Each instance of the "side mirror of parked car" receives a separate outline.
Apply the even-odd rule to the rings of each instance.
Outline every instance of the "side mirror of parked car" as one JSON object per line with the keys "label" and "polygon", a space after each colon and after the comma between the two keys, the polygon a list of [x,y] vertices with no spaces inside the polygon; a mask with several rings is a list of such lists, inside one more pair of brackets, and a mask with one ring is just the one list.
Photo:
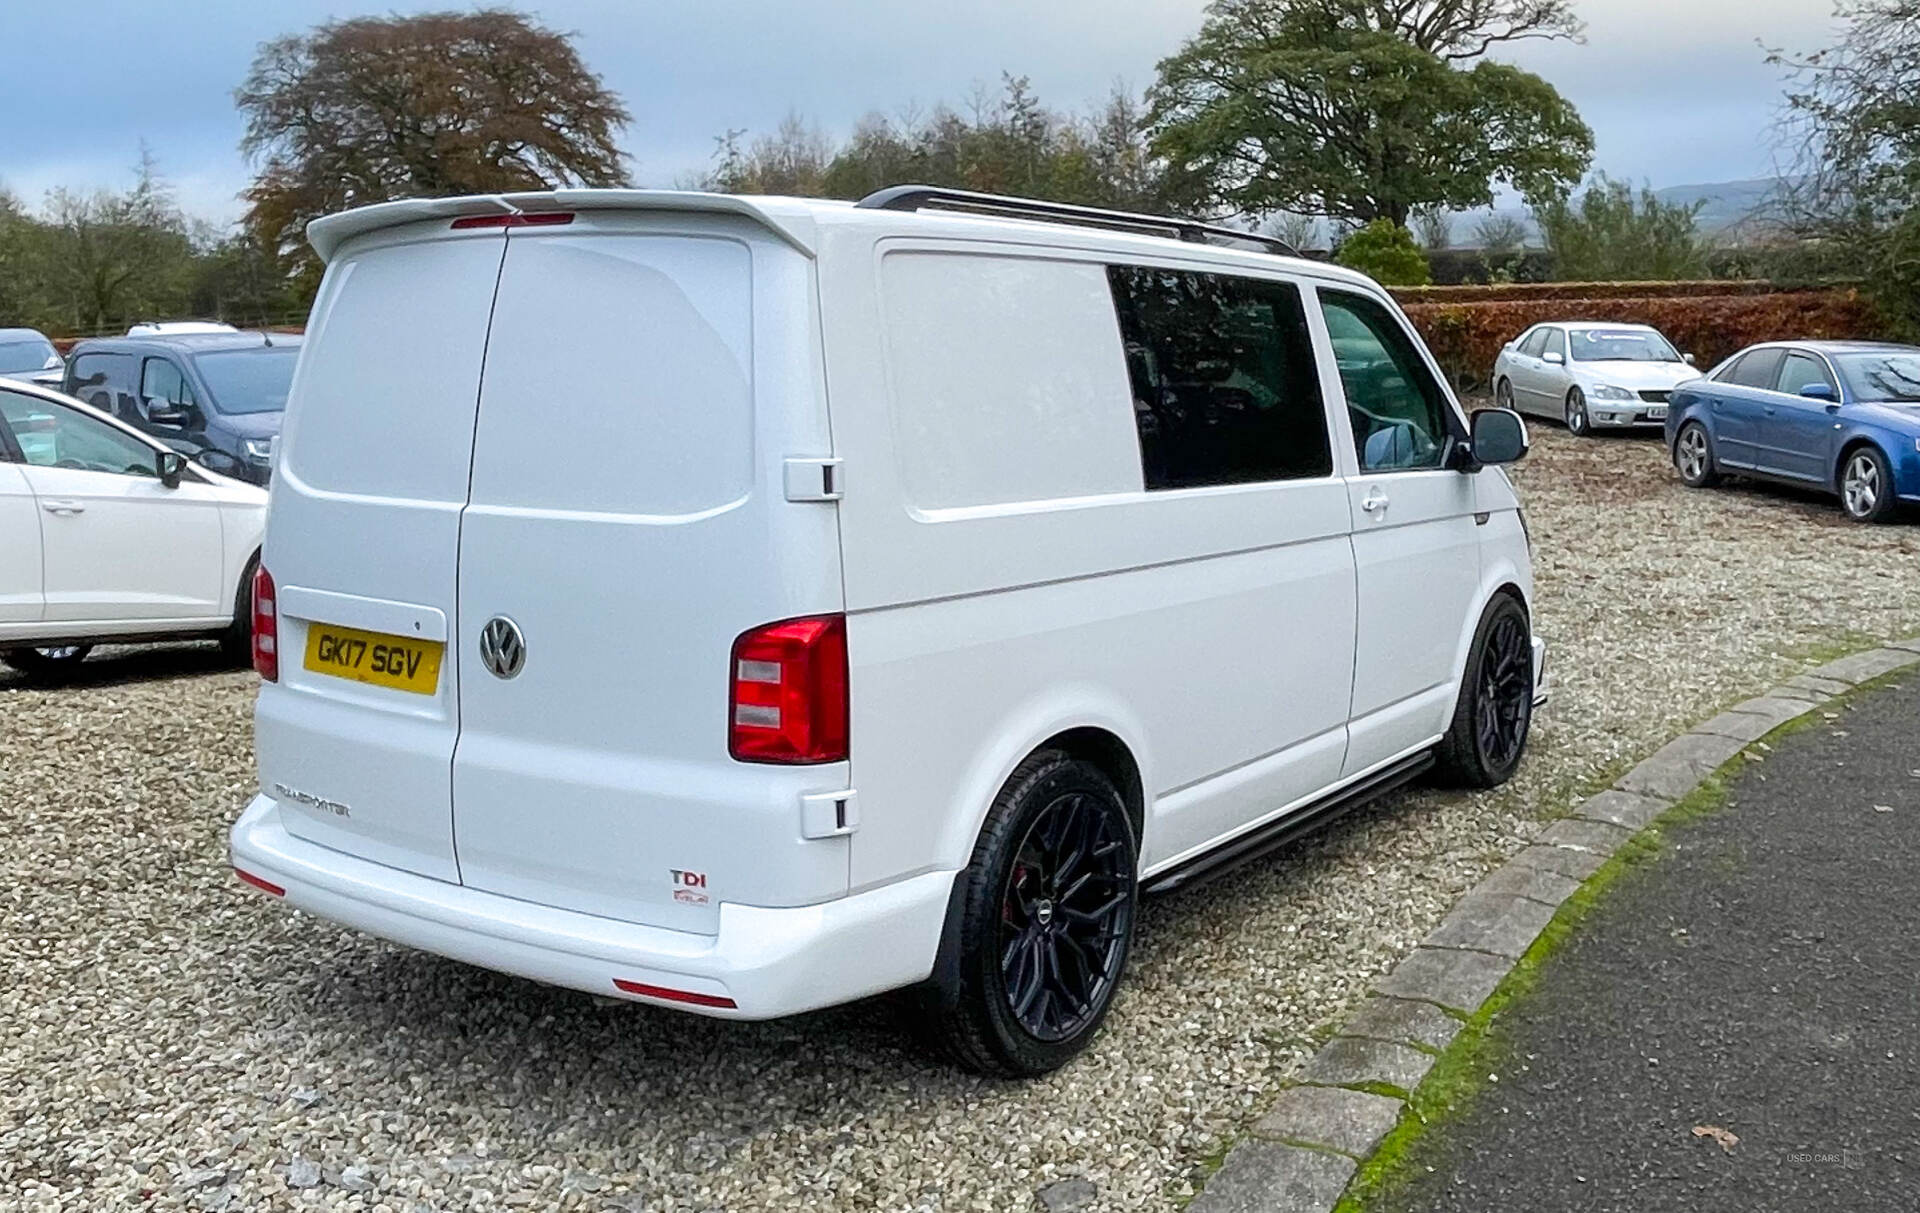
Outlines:
{"label": "side mirror of parked car", "polygon": [[1696,365],[1696,358],[1694,354],[1690,352],[1682,353],[1682,360],[1689,365]]}
{"label": "side mirror of parked car", "polygon": [[1799,391],[1800,396],[1811,399],[1832,402],[1837,400],[1835,391],[1832,385],[1824,382],[1814,382],[1803,385]]}
{"label": "side mirror of parked car", "polygon": [[170,489],[179,487],[186,464],[185,458],[176,451],[167,450],[156,453],[156,471],[161,484]]}
{"label": "side mirror of parked car", "polygon": [[1550,364],[1559,365],[1565,365],[1565,356],[1558,352],[1549,351],[1542,356],[1544,361]]}
{"label": "side mirror of parked car", "polygon": [[1525,424],[1518,413],[1508,409],[1490,408],[1474,412],[1471,421],[1471,445],[1473,458],[1482,465],[1513,463],[1528,454],[1529,442]]}
{"label": "side mirror of parked car", "polygon": [[149,424],[159,428],[184,429],[188,422],[189,416],[186,406],[160,399],[148,397],[146,401],[146,418]]}

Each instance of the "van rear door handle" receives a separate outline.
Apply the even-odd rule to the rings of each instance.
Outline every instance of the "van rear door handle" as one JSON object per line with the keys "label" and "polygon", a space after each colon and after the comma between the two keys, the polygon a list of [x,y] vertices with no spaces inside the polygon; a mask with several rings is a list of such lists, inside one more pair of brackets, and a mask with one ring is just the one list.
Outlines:
{"label": "van rear door handle", "polygon": [[48,513],[76,515],[85,512],[85,506],[77,501],[53,499],[43,501],[42,506]]}
{"label": "van rear door handle", "polygon": [[1389,498],[1378,487],[1371,488],[1361,504],[1362,510],[1370,514],[1376,514],[1383,513],[1389,505]]}

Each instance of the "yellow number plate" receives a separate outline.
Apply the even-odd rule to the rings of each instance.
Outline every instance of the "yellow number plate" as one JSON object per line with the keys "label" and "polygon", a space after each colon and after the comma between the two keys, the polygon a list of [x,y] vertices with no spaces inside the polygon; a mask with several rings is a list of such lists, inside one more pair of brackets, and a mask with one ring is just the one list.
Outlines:
{"label": "yellow number plate", "polygon": [[387,634],[316,623],[309,626],[304,662],[306,670],[369,684],[425,695],[435,694],[444,651],[443,642],[415,640]]}

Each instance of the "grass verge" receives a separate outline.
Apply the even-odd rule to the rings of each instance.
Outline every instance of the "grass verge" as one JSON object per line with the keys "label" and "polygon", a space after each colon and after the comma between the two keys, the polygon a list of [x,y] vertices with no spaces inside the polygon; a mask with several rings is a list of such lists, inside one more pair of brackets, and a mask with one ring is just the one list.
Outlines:
{"label": "grass verge", "polygon": [[1356,1172],[1333,1213],[1365,1213],[1378,1207],[1410,1173],[1415,1145],[1441,1120],[1467,1106],[1486,1091],[1485,1074],[1499,1070],[1506,1059],[1494,1030],[1503,1012],[1533,987],[1543,968],[1617,882],[1651,862],[1663,848],[1668,832],[1726,806],[1732,786],[1749,761],[1744,755],[1758,747],[1772,748],[1791,734],[1830,723],[1822,713],[1844,705],[1857,696],[1888,687],[1913,674],[1912,666],[1864,683],[1773,730],[1710,774],[1691,792],[1624,843],[1558,910],[1516,965],[1436,1061],[1412,1097],[1398,1123]]}

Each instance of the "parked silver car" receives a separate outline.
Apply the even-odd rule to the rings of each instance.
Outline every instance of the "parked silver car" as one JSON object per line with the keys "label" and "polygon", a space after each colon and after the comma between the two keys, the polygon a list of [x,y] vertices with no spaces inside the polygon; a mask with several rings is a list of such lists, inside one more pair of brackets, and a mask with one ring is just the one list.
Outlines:
{"label": "parked silver car", "polygon": [[1502,407],[1563,420],[1571,433],[1584,437],[1597,428],[1658,427],[1664,425],[1673,388],[1700,376],[1691,354],[1681,354],[1658,330],[1646,325],[1591,322],[1556,322],[1536,325],[1508,344],[1497,357],[1492,376],[1497,401]]}

